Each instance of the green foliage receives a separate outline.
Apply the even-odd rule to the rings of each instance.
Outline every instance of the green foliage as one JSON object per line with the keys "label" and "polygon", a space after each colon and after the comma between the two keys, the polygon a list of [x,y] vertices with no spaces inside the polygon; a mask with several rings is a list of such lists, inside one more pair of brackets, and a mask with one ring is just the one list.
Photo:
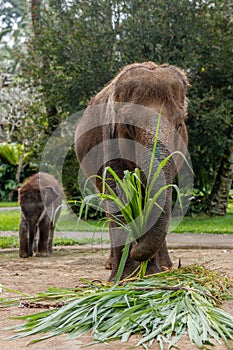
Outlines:
{"label": "green foliage", "polygon": [[[17,169],[9,164],[3,163],[1,163],[0,166],[0,200],[8,200],[8,196],[11,191],[16,189],[17,186],[15,178]],[[15,197],[14,200],[16,199]]]}
{"label": "green foliage", "polygon": [[[97,92],[112,76],[112,62],[115,58],[114,57],[113,45],[115,40],[115,34],[112,27],[111,6],[111,1],[85,2],[76,1],[67,6],[66,2],[61,2],[61,6],[50,2],[50,6],[41,7],[41,18],[35,29],[37,34],[32,38],[31,44],[30,57],[24,63],[24,70],[29,74],[33,73],[35,80],[42,80],[46,100],[46,104],[55,105],[59,111],[67,111],[72,113],[76,112],[85,107],[91,95]],[[41,58],[44,62],[43,69],[39,68]],[[32,71],[32,55],[34,58],[34,66]]]}
{"label": "green foliage", "polygon": [[76,203],[79,203],[81,199],[81,195],[78,184],[78,172],[79,168],[75,153],[74,148],[71,148],[68,152],[64,161],[62,178],[62,182],[68,204],[75,213],[79,212],[79,205]]}
{"label": "green foliage", "polygon": [[22,153],[30,154],[30,160],[32,160],[32,153],[36,154],[41,153],[47,139],[45,135],[47,126],[45,106],[42,98],[42,94],[40,86],[35,86],[31,80],[28,81],[23,75],[21,69],[18,69],[17,74],[13,75],[8,74],[4,77],[3,73],[1,77],[2,88],[0,93],[1,115],[1,119],[4,124],[5,135],[2,135],[3,141],[7,140],[21,149]]}
{"label": "green foliage", "polygon": [[[222,102],[224,100],[223,96],[218,96],[222,101],[217,100],[216,93],[216,89],[215,92],[211,91],[201,101],[196,99],[197,103],[195,107],[195,111],[191,109],[191,115],[188,122],[189,128],[189,134],[190,144],[189,148],[192,155],[192,162],[195,174],[196,203],[197,205],[199,199],[198,196],[202,197],[203,207],[202,209],[205,209],[207,205],[207,198],[210,193],[214,183],[216,175],[228,143],[228,136],[232,121],[232,102],[226,101]],[[192,118],[192,113],[196,113],[196,118]],[[199,133],[195,132],[198,130],[200,131]]]}
{"label": "green foliage", "polygon": [[22,49],[22,42],[24,38],[26,33],[25,29],[27,25],[26,19],[27,7],[27,3],[23,0],[10,0],[6,1],[1,1],[0,4],[0,72],[14,73],[17,69],[18,63],[18,59],[15,54],[17,49]]}
{"label": "green foliage", "polygon": [[125,2],[123,9],[125,16],[121,27],[124,34],[124,40],[119,40],[119,49],[124,63],[135,61],[152,60],[162,63],[166,62],[177,65],[187,70],[192,86],[189,93],[190,102],[189,115],[187,122],[189,134],[189,150],[191,154],[195,176],[194,185],[197,194],[204,194],[206,198],[210,193],[226,146],[229,130],[233,125],[232,112],[233,108],[232,95],[232,51],[233,47],[232,36],[233,32],[232,9],[229,1],[208,1],[170,0],[156,2],[152,1],[142,2]]}
{"label": "green foliage", "polygon": [[83,232],[81,231],[88,232],[93,232],[106,231],[107,229],[105,223],[103,223],[103,221],[88,219],[90,220],[82,220],[78,219],[76,215],[71,215],[63,212],[57,224],[57,229],[60,231]]}
{"label": "green foliage", "polygon": [[28,158],[30,154],[31,153],[24,153],[24,145],[13,143],[4,142],[0,144],[0,158],[4,158],[6,161],[12,165],[17,166],[19,163],[22,156],[23,156],[22,163],[25,163]]}
{"label": "green foliage", "polygon": [[1,11],[0,21],[1,25],[1,33],[0,37],[1,41],[2,39],[5,35],[13,30],[15,24],[21,25],[23,21],[23,17],[25,9],[25,5],[24,1],[20,0],[7,0],[7,4],[1,3],[0,7]]}
{"label": "green foliage", "polygon": [[[24,152],[24,146],[18,143],[14,143],[2,142],[0,145],[0,161],[1,159],[0,168],[0,201],[5,200],[17,200],[17,189],[24,180],[32,171],[28,165],[27,161],[30,156],[30,152]],[[17,180],[17,173],[20,165],[22,168]]]}
{"label": "green foliage", "polygon": [[[66,304],[60,308],[52,309],[35,314],[18,317],[21,321],[26,319],[27,323],[11,327],[17,334],[11,338],[20,338],[32,335],[46,334],[40,338],[31,342],[36,342],[62,334],[68,334],[69,339],[74,339],[91,331],[94,342],[105,342],[116,339],[126,342],[132,334],[136,334],[140,336],[137,346],[142,345],[147,349],[151,347],[156,340],[162,350],[166,342],[169,348],[174,347],[183,335],[187,334],[191,343],[195,343],[198,348],[203,348],[214,339],[218,342],[221,338],[230,349],[229,339],[233,340],[233,316],[218,307],[220,298],[227,298],[232,295],[229,289],[229,282],[199,266],[192,266],[184,269],[157,274],[144,279],[140,279],[133,281],[127,281],[122,285],[101,285],[89,282],[91,288],[79,289],[73,298],[74,290],[49,290],[47,294],[47,300],[62,300]],[[35,300],[46,300],[46,292],[33,298]],[[33,300],[29,299],[32,305]],[[8,302],[3,300],[3,304]],[[12,306],[15,301],[11,301]]]}
{"label": "green foliage", "polygon": [[[8,163],[2,162],[0,164],[0,201],[17,201],[18,197],[17,189],[23,182],[27,177],[36,172],[35,169],[31,168],[29,164],[26,165],[21,172],[19,181],[16,180],[17,168],[17,167]],[[10,223],[6,226],[8,226],[12,223]]]}

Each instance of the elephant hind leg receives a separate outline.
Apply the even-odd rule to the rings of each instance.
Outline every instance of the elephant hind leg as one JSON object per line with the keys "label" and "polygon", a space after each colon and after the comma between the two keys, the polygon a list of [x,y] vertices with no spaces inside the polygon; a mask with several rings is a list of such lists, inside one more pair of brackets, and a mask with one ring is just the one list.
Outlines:
{"label": "elephant hind leg", "polygon": [[30,255],[29,248],[29,239],[28,235],[29,233],[28,224],[25,218],[21,215],[19,230],[19,242],[20,240],[19,256],[22,258],[27,258],[30,256],[32,256],[32,252]]}
{"label": "elephant hind leg", "polygon": [[50,230],[50,222],[49,217],[46,216],[42,218],[42,219],[39,223],[39,234],[38,249],[35,255],[35,256],[40,257],[40,256],[45,257],[49,256],[48,245],[49,236]]}

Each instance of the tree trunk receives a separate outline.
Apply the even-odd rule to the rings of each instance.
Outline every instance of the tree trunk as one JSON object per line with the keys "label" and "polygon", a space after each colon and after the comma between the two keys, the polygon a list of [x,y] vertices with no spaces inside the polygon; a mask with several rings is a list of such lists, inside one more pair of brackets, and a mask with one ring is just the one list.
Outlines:
{"label": "tree trunk", "polygon": [[31,16],[33,28],[35,34],[38,34],[40,30],[40,22],[41,18],[40,14],[41,0],[31,0]]}
{"label": "tree trunk", "polygon": [[226,214],[227,206],[228,206],[229,194],[231,187],[233,176],[233,126],[231,126],[228,136],[228,144],[221,162],[216,178],[215,183],[212,190],[209,201],[209,209],[212,214],[220,215],[222,216]]}

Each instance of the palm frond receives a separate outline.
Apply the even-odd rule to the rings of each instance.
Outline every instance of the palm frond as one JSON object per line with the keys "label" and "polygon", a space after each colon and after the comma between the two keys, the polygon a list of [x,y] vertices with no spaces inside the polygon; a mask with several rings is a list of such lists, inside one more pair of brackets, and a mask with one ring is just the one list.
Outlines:
{"label": "palm frond", "polygon": [[158,342],[162,350],[166,342],[169,348],[176,345],[182,335],[187,334],[191,342],[195,343],[197,347],[202,348],[214,339],[218,342],[222,339],[230,349],[233,338],[233,316],[218,307],[222,298],[232,297],[232,282],[225,280],[215,273],[210,272],[199,266],[191,266],[174,271],[170,271],[161,273],[142,279],[123,281],[117,285],[108,283],[103,285],[93,285],[85,290],[85,294],[78,293],[74,298],[70,299],[70,294],[64,306],[60,308],[18,318],[28,323],[10,327],[16,333],[12,338],[20,338],[37,334],[44,334],[38,341],[66,333],[70,339],[77,338],[90,331],[95,342],[105,342],[116,339],[126,342],[132,334],[140,334],[140,339],[136,346],[143,345],[145,349],[151,347],[154,342]]}

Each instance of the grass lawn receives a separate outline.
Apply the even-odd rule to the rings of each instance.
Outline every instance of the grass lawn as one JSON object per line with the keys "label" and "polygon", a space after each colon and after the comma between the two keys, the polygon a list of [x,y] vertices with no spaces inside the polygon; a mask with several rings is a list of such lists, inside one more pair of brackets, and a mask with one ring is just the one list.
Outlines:
{"label": "grass lawn", "polygon": [[210,217],[202,215],[198,215],[196,218],[185,217],[181,223],[175,228],[174,232],[179,233],[183,233],[187,232],[192,233],[213,233],[220,234],[222,233],[233,234],[233,213],[229,214],[224,217]]}
{"label": "grass lawn", "polygon": [[0,231],[18,231],[20,216],[20,211],[18,210],[13,210],[11,211],[0,211]]}
{"label": "grass lawn", "polygon": [[173,232],[182,233],[188,232],[193,233],[224,233],[233,234],[233,200],[230,200],[229,203],[227,213],[225,217],[219,216],[209,216],[202,214],[200,214],[195,217],[185,217],[181,223],[177,227]]}
{"label": "grass lawn", "polygon": [[19,203],[17,202],[0,202],[0,208],[11,207],[18,207],[19,205]]}
{"label": "grass lawn", "polygon": [[[230,200],[227,215],[223,217],[215,216],[209,217],[203,214],[198,215],[195,217],[185,217],[181,223],[177,227],[173,232],[181,233],[185,232],[198,233],[226,233],[233,234],[233,200]],[[95,220],[90,220],[86,222],[77,220],[77,216],[68,212],[67,210],[63,209],[57,227],[59,231],[103,231],[107,230],[106,225],[104,228],[103,222],[93,221]],[[18,231],[20,216],[20,210],[14,210],[12,211],[0,211],[0,231]]]}
{"label": "grass lawn", "polygon": [[[105,240],[101,238],[97,238],[91,237],[92,238],[87,237],[87,238],[78,239],[66,238],[55,238],[54,241],[54,246],[64,246],[83,245],[88,244],[90,245],[97,244],[110,243],[110,238],[109,240]],[[18,236],[0,236],[0,247],[1,249],[12,248],[19,248],[19,240]]]}
{"label": "grass lawn", "polygon": [[[86,221],[82,220],[79,221],[76,215],[68,213],[68,210],[63,209],[56,228],[60,231],[83,231],[87,232],[108,230],[106,226],[103,222],[99,222],[95,220],[90,220]],[[18,231],[20,219],[20,210],[12,210],[10,211],[0,211],[0,231]]]}

